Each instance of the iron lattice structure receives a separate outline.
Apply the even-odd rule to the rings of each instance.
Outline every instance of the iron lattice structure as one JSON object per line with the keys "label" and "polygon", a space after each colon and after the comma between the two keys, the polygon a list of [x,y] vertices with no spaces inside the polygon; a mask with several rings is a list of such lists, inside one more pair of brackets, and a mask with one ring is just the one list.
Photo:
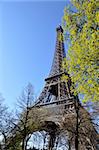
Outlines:
{"label": "iron lattice structure", "polygon": [[40,106],[49,105],[58,104],[56,105],[64,103],[70,105],[68,104],[72,105],[73,101],[72,99],[72,95],[70,91],[71,82],[70,77],[69,79],[68,77],[68,82],[63,81],[62,78],[62,77],[64,74],[68,76],[69,77],[69,75],[66,71],[62,66],[64,58],[66,57],[64,45],[63,34],[63,30],[61,26],[60,26],[56,29],[57,33],[56,47],[55,50],[54,57],[50,73],[49,74],[48,78],[45,79],[46,84],[45,85],[37,101],[36,106]]}

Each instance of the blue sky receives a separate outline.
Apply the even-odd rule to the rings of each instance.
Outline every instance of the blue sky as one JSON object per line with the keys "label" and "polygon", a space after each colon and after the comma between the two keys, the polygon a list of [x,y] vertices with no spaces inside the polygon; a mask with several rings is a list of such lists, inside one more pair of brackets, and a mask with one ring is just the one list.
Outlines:
{"label": "blue sky", "polygon": [[16,100],[21,93],[22,89],[30,82],[32,83],[34,87],[35,95],[39,95],[40,91],[41,91],[44,85],[44,80],[47,76],[49,73],[51,66],[54,52],[55,48],[56,36],[56,28],[61,22],[63,14],[64,7],[67,5],[69,0],[51,1],[17,1],[3,0],[5,1],[0,1],[0,69],[0,91],[5,99],[5,103],[12,108],[13,108],[14,104],[15,104]]}

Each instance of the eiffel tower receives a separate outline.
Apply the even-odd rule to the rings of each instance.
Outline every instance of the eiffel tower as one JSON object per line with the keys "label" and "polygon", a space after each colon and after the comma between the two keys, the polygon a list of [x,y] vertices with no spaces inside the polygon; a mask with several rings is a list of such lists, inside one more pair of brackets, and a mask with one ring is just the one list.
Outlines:
{"label": "eiffel tower", "polygon": [[[45,85],[41,93],[36,102],[35,107],[45,109],[45,108],[49,111],[49,115],[44,118],[45,122],[45,127],[44,129],[48,132],[49,132],[51,138],[50,139],[49,150],[52,150],[54,147],[54,143],[56,139],[56,134],[58,134],[58,130],[63,130],[64,123],[62,122],[71,116],[76,116],[77,117],[78,113],[78,105],[80,114],[78,115],[86,114],[86,118],[90,119],[88,112],[82,107],[78,98],[78,96],[74,96],[71,92],[70,88],[72,84],[71,79],[68,73],[62,66],[63,61],[66,57],[64,45],[63,30],[61,26],[60,26],[56,28],[57,35],[56,40],[56,44],[53,62],[52,65],[51,70],[48,77],[45,80]],[[84,136],[84,140],[82,139],[80,143],[77,138],[73,138],[76,143],[79,142],[80,147],[76,146],[78,150],[96,150],[96,146],[95,139],[93,139],[93,142],[89,137],[85,138]],[[90,125],[90,129],[92,133],[91,136],[96,135],[96,132],[90,121],[87,122],[88,125],[84,124],[83,125],[83,129],[85,125],[86,126]],[[62,77],[64,75],[68,76],[68,80],[63,82]],[[67,149],[71,150],[75,150],[74,146],[72,146]],[[76,123],[80,119],[76,118]],[[71,145],[75,145],[73,141]],[[83,121],[85,122],[84,118]],[[66,123],[65,126],[67,126]]]}

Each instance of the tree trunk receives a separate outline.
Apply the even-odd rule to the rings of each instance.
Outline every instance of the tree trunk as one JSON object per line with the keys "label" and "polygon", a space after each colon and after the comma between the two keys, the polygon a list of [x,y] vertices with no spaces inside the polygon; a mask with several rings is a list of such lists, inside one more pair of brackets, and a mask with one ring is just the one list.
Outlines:
{"label": "tree trunk", "polygon": [[75,99],[76,100],[75,104],[76,118],[76,125],[75,138],[75,150],[78,150],[79,144],[79,140],[78,140],[79,138],[79,134],[78,130],[79,126],[78,122],[79,116],[79,103],[78,96],[76,96]]}
{"label": "tree trunk", "polygon": [[76,111],[77,116],[76,121],[76,128],[75,141],[75,149],[78,150],[79,140],[78,141],[79,136],[78,129],[78,108]]}
{"label": "tree trunk", "polygon": [[22,141],[22,150],[26,150],[24,148],[24,138]]}
{"label": "tree trunk", "polygon": [[5,150],[7,150],[7,139],[5,133],[3,131],[2,135],[3,133],[4,141],[4,146]]}
{"label": "tree trunk", "polygon": [[23,138],[22,145],[22,150],[27,150],[26,140],[27,139]]}

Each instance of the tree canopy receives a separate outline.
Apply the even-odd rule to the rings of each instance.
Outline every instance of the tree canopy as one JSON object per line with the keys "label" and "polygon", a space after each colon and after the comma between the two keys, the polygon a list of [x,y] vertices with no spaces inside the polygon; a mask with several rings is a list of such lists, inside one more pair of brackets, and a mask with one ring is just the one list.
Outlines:
{"label": "tree canopy", "polygon": [[99,19],[98,4],[99,6],[98,0],[71,0],[72,4],[70,7],[65,8],[63,19],[63,27],[65,31],[66,37],[68,36],[69,42],[70,40],[69,48],[66,60],[65,59],[66,63],[64,66],[66,69],[68,68],[73,82],[75,83],[75,88],[74,93],[76,94],[80,93],[84,95],[84,97],[83,101],[98,101],[99,92],[98,83],[99,83],[98,76],[99,65],[98,52],[99,54],[98,50],[99,44],[98,46],[99,28]]}

